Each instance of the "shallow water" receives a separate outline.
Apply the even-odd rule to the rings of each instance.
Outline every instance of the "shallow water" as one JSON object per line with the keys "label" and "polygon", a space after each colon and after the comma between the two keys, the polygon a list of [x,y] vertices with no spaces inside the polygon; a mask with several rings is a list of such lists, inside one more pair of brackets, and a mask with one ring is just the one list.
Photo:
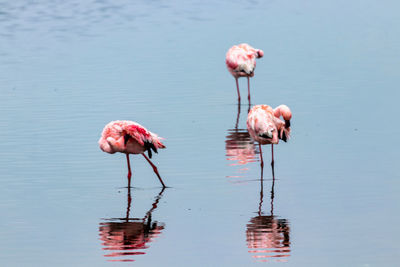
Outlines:
{"label": "shallow water", "polygon": [[[239,1],[203,2],[121,1],[72,1],[0,2],[0,139],[0,213],[0,266],[233,266],[266,265],[315,266],[396,266],[400,235],[399,194],[399,127],[396,122],[400,63],[399,4],[394,1],[368,1],[352,3],[346,1],[246,2]],[[234,80],[226,70],[224,59],[227,49],[238,42],[246,42],[265,51],[265,57],[258,60],[255,77],[251,81],[251,104],[288,105],[293,110],[292,139],[275,147],[274,182],[272,178],[270,147],[263,146],[265,165],[261,174],[258,148],[246,134],[247,99],[245,79],[240,80],[242,104],[238,106]],[[150,166],[139,156],[131,157],[134,188],[128,193],[124,155],[110,155],[100,151],[97,142],[104,124],[116,119],[135,120],[163,137],[167,148],[152,158],[169,188],[163,191]]]}

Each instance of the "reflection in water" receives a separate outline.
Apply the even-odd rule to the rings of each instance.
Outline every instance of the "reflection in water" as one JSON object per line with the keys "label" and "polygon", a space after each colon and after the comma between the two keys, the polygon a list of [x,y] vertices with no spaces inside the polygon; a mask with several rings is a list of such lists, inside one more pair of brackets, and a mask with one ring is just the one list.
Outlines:
{"label": "reflection in water", "polygon": [[131,204],[131,200],[130,189],[128,189],[128,200],[126,216],[125,218],[117,218],[105,219],[105,221],[100,223],[99,232],[100,238],[103,242],[103,250],[109,250],[113,252],[103,255],[107,257],[115,258],[115,259],[108,261],[117,261],[130,262],[135,260],[128,258],[117,258],[115,257],[123,257],[135,255],[142,255],[146,253],[143,250],[149,247],[148,244],[161,233],[165,226],[163,223],[152,220],[152,212],[156,209],[160,199],[161,199],[164,187],[156,197],[151,209],[146,214],[143,218],[130,218],[129,216]]}
{"label": "reflection in water", "polygon": [[[255,162],[257,153],[256,147],[247,130],[247,128],[242,129],[238,127],[240,118],[241,108],[240,104],[238,104],[238,111],[236,119],[235,128],[233,129],[228,129],[228,134],[226,137],[226,154],[227,160],[232,161],[230,166],[245,165],[250,162]],[[247,168],[241,168],[238,172],[242,172],[247,170]],[[229,178],[240,177],[242,176],[228,176]],[[245,115],[247,116],[247,112]]]}
{"label": "reflection in water", "polygon": [[290,256],[291,249],[290,248],[290,229],[288,219],[279,219],[274,214],[273,204],[274,196],[274,186],[275,180],[274,173],[274,169],[272,166],[272,174],[273,176],[271,194],[271,199],[270,206],[271,204],[270,216],[263,215],[262,209],[263,199],[263,178],[261,175],[261,182],[260,199],[258,212],[258,216],[251,218],[247,227],[246,233],[247,245],[249,249],[249,253],[254,254],[251,256],[258,261],[265,262],[274,257],[278,261],[286,261],[286,258]]}

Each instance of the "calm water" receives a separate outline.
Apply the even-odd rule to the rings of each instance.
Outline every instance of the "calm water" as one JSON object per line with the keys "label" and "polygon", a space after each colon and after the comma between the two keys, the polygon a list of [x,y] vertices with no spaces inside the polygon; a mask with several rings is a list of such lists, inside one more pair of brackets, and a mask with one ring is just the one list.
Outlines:
{"label": "calm water", "polygon": [[[398,121],[400,34],[399,3],[395,1],[225,1],[215,2],[113,1],[0,1],[0,213],[0,266],[320,266],[398,266],[400,212],[399,126]],[[251,80],[253,104],[289,105],[293,112],[291,141],[276,146],[274,174],[268,163],[261,172],[258,147],[250,140],[246,130],[246,79],[240,80],[242,105],[238,106],[234,80],[226,70],[224,60],[227,49],[238,42],[246,42],[265,51],[265,57],[258,60],[255,78]],[[163,191],[151,168],[142,157],[132,157],[134,188],[128,193],[124,155],[102,153],[97,144],[103,125],[114,119],[136,120],[164,138],[167,148],[153,158],[168,188]],[[262,149],[265,161],[270,161],[270,146]]]}

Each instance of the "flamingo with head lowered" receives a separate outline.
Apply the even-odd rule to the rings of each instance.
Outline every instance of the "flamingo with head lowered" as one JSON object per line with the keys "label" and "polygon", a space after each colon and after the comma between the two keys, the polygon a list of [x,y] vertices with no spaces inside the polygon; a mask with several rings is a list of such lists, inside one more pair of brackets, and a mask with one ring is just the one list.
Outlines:
{"label": "flamingo with head lowered", "polygon": [[248,85],[248,99],[250,103],[250,82],[249,78],[254,76],[254,72],[256,65],[255,59],[263,57],[264,53],[261,49],[256,49],[245,43],[241,43],[243,44],[235,45],[229,49],[226,55],[226,63],[228,70],[233,76],[235,78],[236,82],[238,97],[238,102],[240,102],[240,96],[238,80],[239,77],[247,77]]}
{"label": "flamingo with head lowered", "polygon": [[[259,143],[259,147],[261,160],[261,164],[263,167],[263,159],[262,154],[261,145],[267,144],[271,144],[272,158],[271,165],[275,164],[274,163],[273,145],[279,143],[279,140],[287,141],[290,136],[290,121],[292,117],[292,113],[288,106],[284,105],[281,105],[274,109],[267,105],[257,105],[252,108],[248,114],[247,122],[247,126],[249,133],[253,140],[257,141]],[[283,120],[279,119],[283,116]]]}
{"label": "flamingo with head lowered", "polygon": [[[108,153],[113,154],[117,152],[124,153],[126,154],[128,169],[128,187],[131,188],[131,171],[129,158],[129,154],[142,154],[145,159],[149,162],[160,181],[163,187],[166,187],[158,172],[157,168],[150,160],[153,151],[158,154],[158,149],[166,148],[157,135],[149,131],[144,127],[137,123],[132,121],[112,121],[104,127],[99,143],[101,150]],[[147,151],[148,153],[148,157],[143,153]]]}

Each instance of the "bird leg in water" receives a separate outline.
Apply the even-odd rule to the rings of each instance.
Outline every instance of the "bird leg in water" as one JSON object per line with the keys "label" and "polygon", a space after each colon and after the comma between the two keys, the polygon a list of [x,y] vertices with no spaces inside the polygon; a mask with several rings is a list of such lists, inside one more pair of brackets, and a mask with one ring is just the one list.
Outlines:
{"label": "bird leg in water", "polygon": [[263,180],[263,164],[261,164],[261,180]]}
{"label": "bird leg in water", "polygon": [[262,151],[261,144],[259,144],[260,157],[261,161],[261,168],[263,168],[264,164],[263,160]]}
{"label": "bird leg in water", "polygon": [[238,97],[238,101],[240,105],[240,98],[241,100],[240,95],[239,86],[238,82],[238,78],[235,78],[236,82]]}
{"label": "bird leg in water", "polygon": [[[260,216],[262,215],[262,211],[263,197],[263,174],[261,174],[261,181],[260,185],[261,183],[260,196],[259,208],[258,215]],[[260,169],[263,170],[263,168]]]}
{"label": "bird leg in water", "polygon": [[152,166],[153,170],[159,179],[164,189],[166,187],[158,172],[157,168],[143,152],[142,154],[149,163]]}
{"label": "bird leg in water", "polygon": [[271,149],[272,155],[271,166],[274,167],[274,155],[273,144],[271,144]]}
{"label": "bird leg in water", "polygon": [[[275,174],[274,174],[274,165],[273,164],[271,169],[272,169],[272,178],[273,178],[273,185],[275,180]],[[272,189],[272,192],[273,192],[273,189]],[[274,188],[272,187],[272,188]]]}
{"label": "bird leg in water", "polygon": [[131,190],[129,186],[128,191],[127,207],[126,218],[126,222],[130,221],[129,220],[129,216],[131,204]]}
{"label": "bird leg in water", "polygon": [[129,155],[130,154],[126,153],[126,156],[128,168],[128,177],[127,175],[128,181],[128,188],[132,187],[130,186],[131,184],[131,174],[132,176],[130,164]]}
{"label": "bird leg in water", "polygon": [[272,181],[271,196],[271,214],[273,217],[273,208],[274,192],[275,177],[274,172],[274,167],[272,164],[272,175],[273,179]]}
{"label": "bird leg in water", "polygon": [[247,77],[248,85],[248,96],[249,106],[250,104],[250,81],[249,77]]}
{"label": "bird leg in water", "polygon": [[236,120],[235,129],[236,131],[238,129],[238,125],[241,111],[241,106],[239,102],[238,104],[238,111]]}

